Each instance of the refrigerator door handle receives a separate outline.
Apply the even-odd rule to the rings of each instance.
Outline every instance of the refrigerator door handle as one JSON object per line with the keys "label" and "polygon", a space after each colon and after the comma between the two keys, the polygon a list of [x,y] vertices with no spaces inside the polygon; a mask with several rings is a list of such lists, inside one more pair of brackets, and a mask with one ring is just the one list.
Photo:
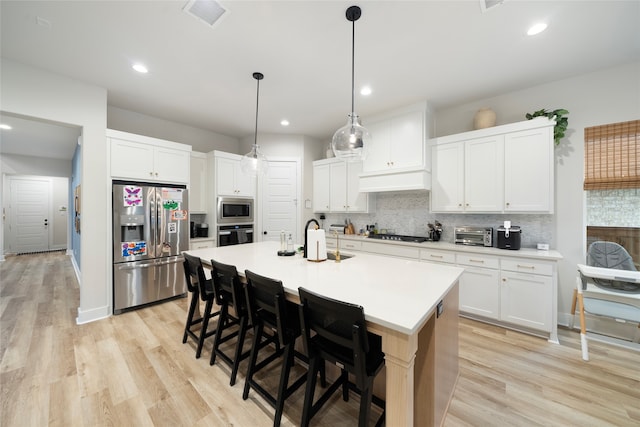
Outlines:
{"label": "refrigerator door handle", "polygon": [[[170,260],[160,261],[148,263],[131,263],[121,265],[117,268],[120,270],[125,270],[141,268],[145,268],[157,266],[177,263],[183,260],[179,258],[173,258]],[[131,266],[130,264],[135,264]]]}

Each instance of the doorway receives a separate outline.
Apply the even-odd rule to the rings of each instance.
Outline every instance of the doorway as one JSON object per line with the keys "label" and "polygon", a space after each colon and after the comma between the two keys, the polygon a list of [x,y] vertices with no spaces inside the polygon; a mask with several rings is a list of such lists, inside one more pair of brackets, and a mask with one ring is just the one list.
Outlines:
{"label": "doorway", "polygon": [[22,176],[16,175],[7,177],[9,198],[9,203],[4,206],[8,226],[5,247],[10,253],[32,253],[66,249],[68,232],[68,178],[57,177]]}
{"label": "doorway", "polygon": [[290,233],[294,242],[298,242],[298,231],[301,227],[300,222],[300,207],[298,201],[300,200],[301,172],[299,160],[269,160],[269,167],[267,175],[264,179],[259,179],[260,184],[261,208],[261,222],[260,227],[263,241],[279,241],[281,231],[285,232],[288,237]]}

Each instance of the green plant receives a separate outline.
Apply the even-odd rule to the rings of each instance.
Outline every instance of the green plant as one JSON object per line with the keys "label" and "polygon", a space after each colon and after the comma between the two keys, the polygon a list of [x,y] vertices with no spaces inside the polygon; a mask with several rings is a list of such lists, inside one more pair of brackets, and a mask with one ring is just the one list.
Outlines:
{"label": "green plant", "polygon": [[568,124],[568,117],[564,117],[570,113],[565,109],[558,109],[551,111],[545,109],[541,109],[532,113],[528,113],[525,115],[526,119],[530,120],[536,117],[546,117],[551,120],[555,120],[556,124],[554,128],[554,140],[556,145],[559,145],[561,139],[565,136],[565,132],[567,128]]}

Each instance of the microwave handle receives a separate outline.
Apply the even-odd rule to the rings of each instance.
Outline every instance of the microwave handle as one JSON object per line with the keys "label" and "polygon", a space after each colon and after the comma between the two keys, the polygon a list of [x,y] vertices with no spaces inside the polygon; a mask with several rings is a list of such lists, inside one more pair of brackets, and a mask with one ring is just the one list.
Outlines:
{"label": "microwave handle", "polygon": [[226,235],[230,235],[231,233],[231,231],[219,231],[218,234],[219,235],[221,236]]}

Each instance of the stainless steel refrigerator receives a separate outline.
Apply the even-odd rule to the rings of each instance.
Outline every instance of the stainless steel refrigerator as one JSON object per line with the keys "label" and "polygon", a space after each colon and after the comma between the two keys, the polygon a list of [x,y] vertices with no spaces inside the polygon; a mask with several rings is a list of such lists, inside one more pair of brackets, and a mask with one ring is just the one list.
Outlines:
{"label": "stainless steel refrigerator", "polygon": [[137,307],[186,294],[186,286],[181,253],[189,248],[188,191],[185,186],[156,185],[148,183],[113,181],[113,313],[118,314],[127,309]]}

